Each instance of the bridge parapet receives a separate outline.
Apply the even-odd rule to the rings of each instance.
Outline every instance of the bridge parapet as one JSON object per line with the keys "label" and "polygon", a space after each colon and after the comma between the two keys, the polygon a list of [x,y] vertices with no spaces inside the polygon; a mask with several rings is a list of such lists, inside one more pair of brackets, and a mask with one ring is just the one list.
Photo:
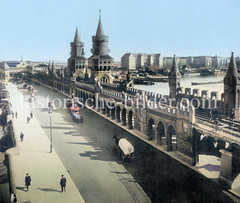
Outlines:
{"label": "bridge parapet", "polygon": [[191,88],[185,88],[185,95],[191,95]]}
{"label": "bridge parapet", "polygon": [[96,90],[96,87],[92,84],[88,84],[84,83],[75,82],[76,86],[84,89],[89,90],[93,92],[97,91]]}
{"label": "bridge parapet", "polygon": [[217,100],[221,100],[219,92],[213,91],[211,93],[211,99]]}
{"label": "bridge parapet", "polygon": [[199,97],[200,96],[199,91],[199,89],[193,89],[193,96]]}

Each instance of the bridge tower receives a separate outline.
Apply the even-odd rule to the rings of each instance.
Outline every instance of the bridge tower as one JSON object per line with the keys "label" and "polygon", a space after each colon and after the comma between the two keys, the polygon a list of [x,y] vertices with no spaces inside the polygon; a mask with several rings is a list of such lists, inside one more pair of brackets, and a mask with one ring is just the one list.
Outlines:
{"label": "bridge tower", "polygon": [[239,115],[240,97],[240,80],[233,52],[232,51],[231,58],[229,64],[228,70],[226,75],[224,78],[224,114],[228,116],[229,116],[232,109],[236,110],[235,111],[235,116],[238,120],[239,119]]}
{"label": "bridge tower", "polygon": [[80,77],[84,78],[84,75],[85,69],[87,66],[87,60],[84,55],[85,55],[84,50],[84,44],[85,43],[81,42],[80,37],[78,30],[78,28],[76,28],[74,39],[74,41],[70,43],[71,48],[70,57],[68,60],[68,66],[70,70],[70,77],[75,77],[73,78]]}
{"label": "bridge tower", "polygon": [[178,69],[177,64],[177,62],[175,54],[174,53],[174,57],[173,58],[171,70],[168,77],[169,81],[169,94],[171,99],[177,98],[176,97],[177,87],[181,86],[180,85],[180,81],[179,79],[181,76]]}
{"label": "bridge tower", "polygon": [[92,46],[93,44],[91,51],[93,55],[89,58],[88,59],[88,67],[91,69],[96,81],[100,80],[101,82],[112,83],[111,69],[113,65],[114,60],[113,59],[109,54],[110,51],[108,47],[109,37],[106,35],[104,33],[103,27],[101,19],[101,9],[99,12],[99,20],[97,29],[96,34],[95,36],[92,36]]}

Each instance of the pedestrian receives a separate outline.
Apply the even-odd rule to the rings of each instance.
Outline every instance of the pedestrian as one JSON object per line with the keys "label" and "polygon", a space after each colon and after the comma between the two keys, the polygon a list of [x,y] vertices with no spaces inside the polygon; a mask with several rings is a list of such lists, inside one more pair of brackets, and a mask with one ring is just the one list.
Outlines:
{"label": "pedestrian", "polygon": [[28,124],[31,118],[28,116],[27,118],[27,122]]}
{"label": "pedestrian", "polygon": [[24,136],[24,135],[21,131],[20,137],[22,143]]}
{"label": "pedestrian", "polygon": [[12,118],[14,118],[14,114],[12,110],[11,114],[12,112]]}
{"label": "pedestrian", "polygon": [[66,185],[66,177],[65,179],[64,175],[60,176],[62,177],[60,181],[61,188],[61,192],[63,192],[63,189],[66,193],[66,187],[65,189]]}
{"label": "pedestrian", "polygon": [[30,115],[30,117],[33,118],[33,114],[31,110]]}
{"label": "pedestrian", "polygon": [[25,185],[27,188],[27,192],[30,184],[31,186],[31,178],[28,174],[27,172],[25,179]]}
{"label": "pedestrian", "polygon": [[15,113],[15,117],[17,118],[17,110]]}

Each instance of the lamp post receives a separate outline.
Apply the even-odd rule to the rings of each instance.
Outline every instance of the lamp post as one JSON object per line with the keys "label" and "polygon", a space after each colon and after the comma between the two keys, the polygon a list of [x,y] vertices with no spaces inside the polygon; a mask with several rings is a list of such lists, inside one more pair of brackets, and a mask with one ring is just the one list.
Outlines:
{"label": "lamp post", "polygon": [[52,118],[51,115],[52,117],[52,113],[53,109],[52,106],[49,106],[48,112],[50,117],[50,153],[52,153]]}

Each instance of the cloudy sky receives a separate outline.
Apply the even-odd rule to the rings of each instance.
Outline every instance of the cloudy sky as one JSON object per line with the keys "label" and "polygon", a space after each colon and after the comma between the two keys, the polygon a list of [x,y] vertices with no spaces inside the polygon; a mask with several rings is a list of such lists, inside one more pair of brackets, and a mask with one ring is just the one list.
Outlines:
{"label": "cloudy sky", "polygon": [[98,10],[102,9],[102,20],[105,34],[109,36],[109,47],[111,50],[110,55],[119,60],[124,53],[130,52],[160,53],[164,56],[171,56],[174,54],[181,56],[211,55],[230,56],[232,50],[236,56],[240,54],[240,0],[90,0],[11,0],[5,1],[1,0],[0,21],[1,28],[0,35],[0,60],[20,60],[22,54],[25,60],[46,60],[66,61],[69,56],[70,48],[70,43],[73,39],[76,26],[78,26],[81,34],[81,39],[85,44],[86,57],[91,56],[92,37],[96,32],[98,20]]}

